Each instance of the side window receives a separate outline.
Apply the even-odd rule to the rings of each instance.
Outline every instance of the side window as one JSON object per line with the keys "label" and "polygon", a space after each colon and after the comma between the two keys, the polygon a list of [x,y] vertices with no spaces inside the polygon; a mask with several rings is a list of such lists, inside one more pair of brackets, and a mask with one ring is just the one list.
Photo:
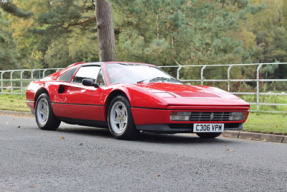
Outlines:
{"label": "side window", "polygon": [[71,69],[60,76],[59,76],[57,80],[60,81],[70,82],[74,74],[77,69],[77,67],[75,67]]}
{"label": "side window", "polygon": [[72,82],[74,83],[78,83],[81,84],[83,79],[91,79],[95,82],[97,78],[99,72],[101,68],[99,67],[101,66],[84,66],[80,68],[76,74]]}
{"label": "side window", "polygon": [[97,80],[97,84],[100,86],[106,85],[105,84],[104,78],[103,74],[102,69],[99,73]]}

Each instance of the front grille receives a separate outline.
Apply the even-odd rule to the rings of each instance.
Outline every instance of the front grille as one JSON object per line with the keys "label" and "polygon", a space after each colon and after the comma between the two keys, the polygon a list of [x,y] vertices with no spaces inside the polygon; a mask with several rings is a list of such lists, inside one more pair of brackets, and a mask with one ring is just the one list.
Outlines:
{"label": "front grille", "polygon": [[190,117],[190,121],[229,121],[230,113],[231,112],[192,112]]}

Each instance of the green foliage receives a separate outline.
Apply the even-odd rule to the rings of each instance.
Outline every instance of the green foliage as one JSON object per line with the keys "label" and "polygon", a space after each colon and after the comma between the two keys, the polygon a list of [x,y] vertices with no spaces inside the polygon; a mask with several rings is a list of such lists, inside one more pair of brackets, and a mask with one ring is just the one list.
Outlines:
{"label": "green foliage", "polygon": [[7,0],[5,1],[1,1],[0,3],[0,7],[6,12],[18,17],[25,18],[29,18],[33,15],[32,13],[27,11],[28,12],[23,11],[16,6],[16,5],[11,2],[11,0]]}
{"label": "green foliage", "polygon": [[76,30],[71,34],[66,36],[59,39],[53,40],[51,44],[48,47],[48,49],[44,57],[44,59],[45,63],[49,63],[50,68],[51,67],[66,67],[68,63],[69,64],[79,61],[88,62],[97,61],[99,57],[97,51],[94,50],[98,50],[98,45],[94,35],[87,33],[81,32],[81,30]]}
{"label": "green foliage", "polygon": [[[161,65],[174,65],[176,61],[182,64],[196,64],[229,63],[246,62],[250,61],[254,53],[254,47],[244,48],[243,40],[234,36],[234,32],[240,30],[240,20],[249,13],[255,14],[265,7],[263,5],[257,6],[252,6],[249,1],[213,1],[209,0],[201,1],[179,0],[175,1],[167,0],[156,1],[148,0],[141,1],[113,0],[128,17],[122,17],[122,21],[120,24],[121,32],[119,35],[119,44],[120,50],[117,57],[126,60],[141,60],[147,62],[152,62]],[[154,42],[160,42],[155,46]]]}
{"label": "green foliage", "polygon": [[255,59],[259,62],[269,62],[282,61],[280,62],[286,61],[287,57],[287,49],[286,45],[287,41],[287,33],[286,28],[282,27],[282,21],[284,21],[284,17],[283,12],[284,14],[283,0],[273,1],[275,0],[262,0],[266,5],[266,9],[260,12],[255,15],[248,21],[247,20],[248,29],[252,31],[256,35],[257,51],[257,55]]}
{"label": "green foliage", "polygon": [[[286,5],[281,0],[157,0],[110,0],[113,6],[115,27],[117,54],[117,60],[153,63],[159,65],[194,64],[235,63],[268,62],[283,62],[287,60]],[[98,61],[98,52],[97,29],[94,13],[94,5],[92,1],[73,0],[9,0],[10,9],[4,8],[1,3],[2,13],[7,12],[5,17],[1,16],[1,25],[5,27],[5,32],[1,29],[0,35],[1,39],[5,39],[5,47],[2,43],[0,54],[8,66],[14,66],[18,61],[24,68],[47,67],[64,67],[71,63],[81,61]],[[285,67],[281,65],[277,68],[268,69],[263,68],[263,74],[278,78],[286,78]],[[238,69],[233,75],[237,77],[251,77],[255,71],[246,70],[241,73]],[[184,77],[188,77],[193,72],[189,69],[184,72]],[[221,72],[215,70],[211,72],[218,78]],[[23,17],[28,19],[18,18]]]}
{"label": "green foliage", "polygon": [[7,21],[7,14],[0,10],[0,26],[1,24],[0,33],[0,58],[1,62],[0,66],[0,70],[11,69],[19,66],[19,64],[17,60],[17,57],[18,55],[16,51],[16,46],[14,41],[12,37],[12,33],[8,31],[9,25],[10,27],[10,22]]}
{"label": "green foliage", "polygon": [[26,18],[32,17],[32,13],[23,11],[20,9],[14,4],[9,0],[6,1],[1,1],[0,4],[0,27],[1,25],[0,32],[0,58],[1,62],[0,66],[0,70],[7,69],[12,69],[16,67],[16,68],[20,66],[17,57],[19,56],[17,52],[16,51],[16,46],[14,40],[12,36],[12,32],[9,29],[11,25],[11,21],[8,21],[8,13],[17,17]]}
{"label": "green foliage", "polygon": [[[43,55],[42,62],[43,60],[43,67],[64,67],[71,63],[81,61],[85,61],[98,60],[97,47],[96,45],[88,46],[93,40],[95,44],[97,44],[95,31],[92,36],[90,33],[96,30],[96,24],[93,12],[94,8],[92,2],[82,1],[72,1],[70,0],[54,1],[45,0],[41,3],[46,5],[47,9],[39,14],[35,21],[38,25],[31,28],[32,34],[36,35],[43,40],[38,41],[37,48]],[[85,42],[85,47],[83,44]]]}

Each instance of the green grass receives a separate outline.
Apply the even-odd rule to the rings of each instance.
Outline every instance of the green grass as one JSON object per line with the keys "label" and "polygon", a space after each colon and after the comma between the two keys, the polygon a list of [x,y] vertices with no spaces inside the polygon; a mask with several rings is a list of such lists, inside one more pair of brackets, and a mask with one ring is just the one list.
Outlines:
{"label": "green grass", "polygon": [[[287,96],[279,96],[265,95],[261,95],[260,98],[259,97],[261,103],[276,103],[287,104]],[[273,106],[261,105],[260,108],[261,111],[287,111],[287,106]],[[256,103],[256,95],[245,95],[240,97],[247,102],[252,103]],[[251,105],[251,110],[256,110],[256,105]]]}
{"label": "green grass", "polygon": [[[267,133],[282,134],[286,134],[287,136],[287,114],[277,114],[257,113],[250,113],[248,119],[244,125],[244,130],[247,131],[258,132]],[[15,95],[0,95],[0,109],[4,110],[17,111],[30,111],[25,102],[25,96]]]}
{"label": "green grass", "polygon": [[283,134],[287,135],[287,114],[277,114],[257,113],[250,113],[248,118],[246,122],[243,126],[245,131],[258,132],[266,133]]}
{"label": "green grass", "polygon": [[26,100],[25,96],[15,95],[0,95],[0,109],[3,110],[18,111],[25,112],[30,111],[30,110],[26,104]]}

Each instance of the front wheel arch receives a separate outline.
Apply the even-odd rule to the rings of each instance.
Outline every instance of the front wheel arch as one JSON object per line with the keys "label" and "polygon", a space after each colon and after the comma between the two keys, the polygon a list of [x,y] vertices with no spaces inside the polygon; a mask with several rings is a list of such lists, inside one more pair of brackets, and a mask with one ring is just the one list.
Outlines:
{"label": "front wheel arch", "polygon": [[108,112],[108,110],[112,100],[116,97],[122,95],[120,96],[124,96],[130,103],[130,100],[126,93],[124,91],[120,90],[116,90],[112,92],[111,92],[106,100],[106,105],[105,103],[106,108],[105,111],[105,115],[107,118]]}

